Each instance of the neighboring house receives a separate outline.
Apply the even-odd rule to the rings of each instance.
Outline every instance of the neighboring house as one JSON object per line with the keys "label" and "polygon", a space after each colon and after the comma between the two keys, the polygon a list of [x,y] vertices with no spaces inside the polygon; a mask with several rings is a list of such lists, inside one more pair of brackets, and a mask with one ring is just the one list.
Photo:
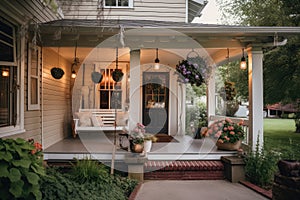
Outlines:
{"label": "neighboring house", "polygon": [[[167,120],[163,125],[163,132],[167,134],[184,134],[185,96],[185,86],[177,82],[177,78],[171,70],[194,49],[207,58],[212,69],[218,64],[226,61],[227,48],[231,49],[231,57],[240,58],[243,48],[247,49],[248,55],[249,85],[250,129],[249,144],[253,146],[256,141],[256,135],[263,132],[262,121],[263,115],[262,86],[262,48],[272,46],[275,32],[283,39],[286,34],[300,34],[300,27],[247,27],[195,24],[190,23],[194,17],[199,16],[207,2],[199,0],[176,0],[172,1],[156,0],[105,0],[77,1],[57,0],[58,4],[46,5],[43,0],[13,1],[3,0],[0,4],[0,68],[1,72],[0,83],[1,96],[0,103],[0,137],[21,138],[32,138],[43,143],[46,148],[71,135],[72,115],[80,109],[112,109],[125,110],[129,108],[130,120],[129,128],[133,127],[136,122],[143,122],[147,116],[144,115],[152,92],[141,87],[141,83],[154,78],[160,78],[165,87],[156,97],[165,100],[156,102],[156,108],[165,108],[163,112],[158,111],[155,115],[160,116],[164,115]],[[115,68],[116,54],[116,47],[119,47],[119,67],[125,73],[125,77],[119,85],[113,85],[110,79],[111,70]],[[208,116],[213,119],[215,113],[215,85],[213,77],[208,84]],[[100,84],[96,85],[91,81],[90,73],[94,71],[103,72],[104,78]],[[54,67],[61,67],[64,71],[64,76],[60,79],[53,79],[50,70]],[[71,68],[74,58],[75,45],[78,45],[77,56],[80,61],[80,66]],[[110,104],[112,91],[118,91],[116,99],[121,101],[114,106]],[[157,50],[161,66],[158,70],[153,68]],[[77,76],[76,80],[71,79],[71,70],[76,70]],[[214,77],[214,69],[211,76]],[[104,5],[98,3],[103,1]]]}
{"label": "neighboring house", "polygon": [[286,114],[287,115],[293,113],[297,113],[297,109],[295,104],[288,104],[277,103],[270,105],[266,105],[265,109],[264,109],[266,112],[266,117],[275,118],[279,117],[283,117],[282,114]]}

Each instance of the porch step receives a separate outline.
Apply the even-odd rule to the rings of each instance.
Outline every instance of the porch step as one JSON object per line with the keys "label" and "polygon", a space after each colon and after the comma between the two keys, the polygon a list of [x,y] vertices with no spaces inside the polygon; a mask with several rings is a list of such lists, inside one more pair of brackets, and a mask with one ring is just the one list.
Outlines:
{"label": "porch step", "polygon": [[145,163],[144,168],[145,172],[144,177],[145,180],[220,180],[224,179],[224,167],[222,162],[218,160],[219,161],[202,161],[196,160],[198,161],[149,161]]}

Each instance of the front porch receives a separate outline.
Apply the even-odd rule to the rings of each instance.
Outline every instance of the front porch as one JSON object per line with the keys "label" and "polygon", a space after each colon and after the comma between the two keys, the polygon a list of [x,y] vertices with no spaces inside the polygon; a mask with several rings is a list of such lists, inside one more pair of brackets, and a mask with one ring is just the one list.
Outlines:
{"label": "front porch", "polygon": [[[52,145],[44,150],[44,159],[49,162],[53,162],[57,161],[61,162],[73,160],[75,158],[79,158],[77,159],[88,157],[105,162],[109,162],[112,160],[113,152],[113,133],[97,133],[85,133],[79,134],[79,137],[75,138],[66,138]],[[159,161],[192,160],[220,160],[222,156],[229,156],[236,155],[237,151],[226,151],[218,150],[212,140],[208,138],[202,139],[194,139],[190,136],[186,135],[181,135],[179,136],[174,136],[175,142],[165,142],[153,143],[151,150],[146,156],[151,161]],[[128,151],[121,149],[117,143],[115,158],[116,162],[123,162]]]}

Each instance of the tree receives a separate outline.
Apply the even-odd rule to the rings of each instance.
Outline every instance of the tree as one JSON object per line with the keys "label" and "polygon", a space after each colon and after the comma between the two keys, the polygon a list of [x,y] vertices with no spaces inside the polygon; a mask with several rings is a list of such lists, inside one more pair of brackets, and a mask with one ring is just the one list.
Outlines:
{"label": "tree", "polygon": [[[268,104],[277,102],[290,103],[297,103],[298,107],[298,112],[295,119],[296,127],[296,132],[300,132],[300,102],[299,104],[300,96],[299,90],[300,80],[300,36],[288,36],[288,43],[284,46],[273,48],[264,49],[264,103]],[[227,23],[234,23],[242,25],[259,26],[300,26],[300,0],[222,0],[218,0],[224,19],[227,19]]]}

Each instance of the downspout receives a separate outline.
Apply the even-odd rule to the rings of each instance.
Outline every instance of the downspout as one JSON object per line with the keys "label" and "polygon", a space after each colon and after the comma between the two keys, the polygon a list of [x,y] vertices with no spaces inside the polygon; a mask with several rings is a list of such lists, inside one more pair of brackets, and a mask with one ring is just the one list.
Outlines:
{"label": "downspout", "polygon": [[185,19],[186,17],[185,22],[186,23],[188,23],[188,1],[190,0],[186,0],[186,7],[185,5],[186,11],[185,12],[186,16]]}

